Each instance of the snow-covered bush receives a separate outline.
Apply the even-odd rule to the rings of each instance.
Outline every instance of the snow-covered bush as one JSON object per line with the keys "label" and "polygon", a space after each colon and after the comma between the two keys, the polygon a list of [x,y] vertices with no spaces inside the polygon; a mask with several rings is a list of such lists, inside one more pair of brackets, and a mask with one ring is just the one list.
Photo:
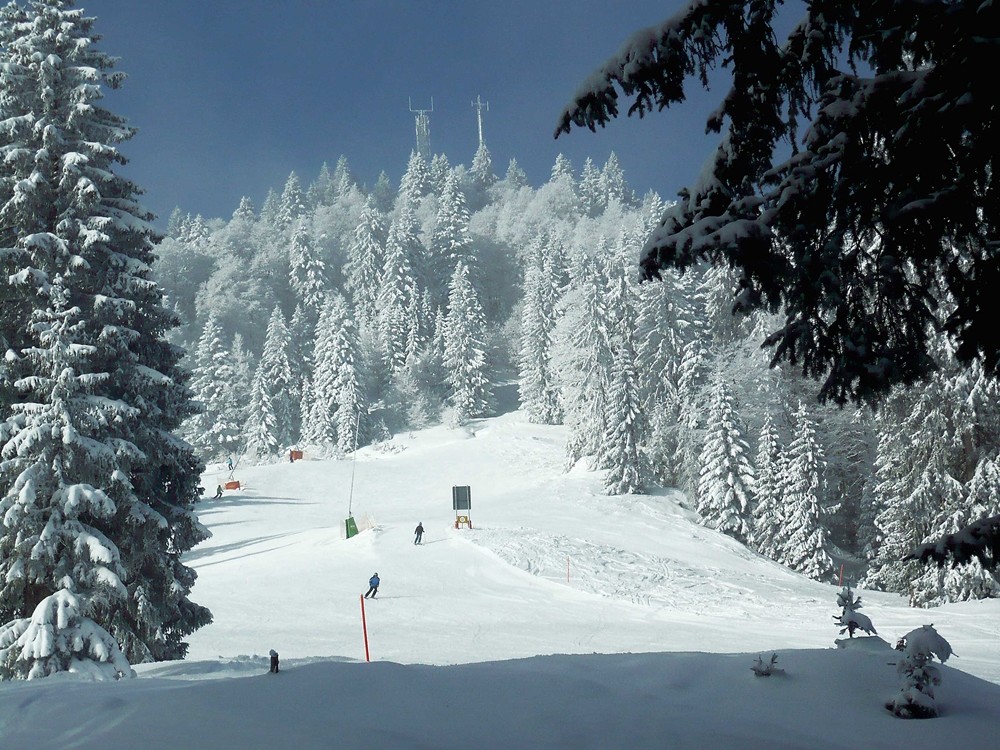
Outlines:
{"label": "snow-covered bush", "polygon": [[837,603],[842,609],[841,614],[832,616],[836,623],[841,627],[840,634],[848,633],[853,639],[855,630],[860,629],[871,635],[878,635],[870,619],[865,615],[858,612],[862,607],[860,596],[855,597],[849,586],[844,586],[837,596]]}
{"label": "snow-covered bush", "polygon": [[776,664],[778,657],[776,653],[772,653],[769,661],[765,663],[759,654],[751,668],[756,676],[769,676],[773,674],[783,674],[785,671],[777,667]]}
{"label": "snow-covered bush", "polygon": [[935,655],[943,664],[953,653],[950,644],[934,629],[933,625],[925,625],[908,633],[903,639],[905,643],[902,656],[897,664],[897,670],[903,681],[898,694],[885,703],[886,708],[897,716],[903,718],[931,718],[937,716],[933,687],[941,682],[940,671],[932,662]]}

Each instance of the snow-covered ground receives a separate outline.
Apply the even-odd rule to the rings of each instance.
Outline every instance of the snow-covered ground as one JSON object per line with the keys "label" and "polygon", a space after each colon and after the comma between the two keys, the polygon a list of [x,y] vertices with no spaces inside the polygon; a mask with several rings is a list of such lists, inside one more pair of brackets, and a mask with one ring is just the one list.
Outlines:
{"label": "snow-covered ground", "polygon": [[[360,450],[355,461],[317,459],[235,469],[243,488],[203,502],[199,516],[214,534],[186,558],[200,575],[192,599],[212,609],[215,622],[192,635],[187,661],[137,666],[138,678],[113,684],[81,683],[69,676],[0,686],[0,748],[236,748],[662,748],[936,748],[957,743],[992,748],[1000,728],[1000,602],[990,600],[916,611],[895,595],[861,591],[865,613],[888,643],[930,622],[955,648],[937,693],[940,718],[928,721],[897,720],[881,707],[897,688],[896,653],[874,638],[837,650],[836,587],[802,578],[699,524],[679,493],[616,497],[600,495],[600,477],[579,466],[564,472],[564,428],[529,424],[522,413],[514,412],[458,429],[435,427]],[[456,529],[451,497],[453,485],[471,486],[473,528]],[[784,674],[757,678],[750,668],[756,656],[776,653]],[[378,599],[364,601],[368,655],[362,625],[362,595],[374,571],[382,578]],[[225,467],[213,466],[202,484],[211,489],[230,476]],[[363,531],[349,540],[344,530],[349,511]],[[268,652],[278,651],[282,672],[268,675]],[[413,529],[423,522],[423,545],[413,545]]]}

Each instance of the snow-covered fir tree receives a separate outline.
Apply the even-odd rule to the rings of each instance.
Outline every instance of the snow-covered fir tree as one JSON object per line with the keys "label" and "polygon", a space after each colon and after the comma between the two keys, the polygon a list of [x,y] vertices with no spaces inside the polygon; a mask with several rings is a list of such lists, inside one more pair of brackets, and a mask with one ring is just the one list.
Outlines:
{"label": "snow-covered fir tree", "polygon": [[468,267],[474,266],[472,241],[469,232],[469,216],[465,201],[457,176],[454,172],[448,172],[445,178],[431,240],[424,287],[431,291],[433,302],[443,301],[449,289],[445,286],[447,280],[451,279],[458,265],[462,264]]}
{"label": "snow-covered fir tree", "polygon": [[354,232],[353,238],[348,250],[348,259],[345,265],[345,287],[350,294],[353,305],[360,320],[371,321],[375,318],[376,301],[385,267],[386,224],[384,216],[377,206],[374,198],[369,197]]}
{"label": "snow-covered fir tree", "polygon": [[601,173],[591,158],[587,157],[584,162],[578,187],[578,192],[582,211],[587,216],[596,218],[606,207],[605,195],[601,178]]}
{"label": "snow-covered fir tree", "polygon": [[258,457],[272,456],[280,452],[293,441],[292,428],[298,401],[293,398],[293,378],[287,352],[289,332],[280,308],[275,307],[267,330],[264,347],[255,375],[252,389],[250,419],[246,428],[247,452]]}
{"label": "snow-covered fir tree", "polygon": [[290,284],[298,303],[302,305],[306,314],[306,322],[311,328],[319,318],[319,310],[329,290],[326,266],[317,247],[310,237],[309,230],[301,218],[294,227],[289,247]]}
{"label": "snow-covered fir tree", "polygon": [[706,435],[700,458],[701,467],[696,508],[706,524],[741,541],[749,539],[755,479],[754,468],[751,462],[749,447],[740,418],[736,411],[733,395],[729,385],[720,379],[713,388]]}
{"label": "snow-covered fir tree", "polygon": [[353,450],[362,414],[367,413],[367,402],[360,366],[360,344],[357,331],[345,300],[340,294],[330,296],[324,308],[316,332],[315,364],[313,377],[308,390],[309,416],[303,432],[303,439],[306,443],[333,446],[343,453]]}
{"label": "snow-covered fir tree", "polygon": [[519,389],[521,406],[527,413],[530,421],[542,424],[560,424],[562,419],[562,408],[559,397],[558,384],[552,361],[553,340],[559,313],[558,305],[561,291],[561,281],[555,254],[562,250],[546,235],[539,235],[533,242],[528,254],[528,264],[525,270],[519,358]]}
{"label": "snow-covered fir tree", "polygon": [[849,586],[844,586],[838,594],[837,599],[837,604],[841,609],[841,613],[833,617],[837,625],[841,627],[840,634],[846,633],[853,639],[856,630],[862,630],[870,635],[878,635],[869,617],[859,612],[862,607],[861,597],[855,595]]}
{"label": "snow-covered fir tree", "polygon": [[800,403],[793,417],[794,435],[788,449],[788,458],[782,483],[785,489],[784,503],[786,524],[785,531],[786,539],[781,562],[793,569],[817,580],[824,580],[833,572],[833,564],[827,549],[826,533],[822,521],[822,499],[820,494],[823,486],[822,474],[825,462],[820,444],[817,439],[815,425],[804,404]]}
{"label": "snow-covered fir tree", "polygon": [[333,178],[327,162],[323,161],[316,179],[312,182],[306,192],[306,201],[308,206],[314,210],[319,207],[332,205],[335,199],[335,194]]}
{"label": "snow-covered fir tree", "polygon": [[480,143],[474,156],[469,171],[469,178],[472,185],[478,192],[483,193],[497,181],[497,175],[493,172],[492,158],[489,150],[484,143]]}
{"label": "snow-covered fir tree", "polygon": [[0,502],[5,531],[0,538],[0,571],[6,584],[0,591],[0,605],[15,617],[0,627],[0,679],[28,679],[71,670],[110,680],[133,672],[114,638],[97,622],[103,613],[113,611],[128,594],[122,581],[126,574],[116,545],[102,530],[114,519],[116,504],[100,486],[116,482],[122,494],[131,494],[131,486],[117,464],[114,435],[101,424],[135,417],[126,404],[103,399],[95,392],[109,374],[93,370],[96,349],[81,342],[87,338],[79,307],[67,308],[68,295],[59,278],[45,290],[52,308],[35,312],[30,328],[38,346],[22,350],[34,375],[17,382],[24,399],[13,405],[12,417],[0,426],[4,475],[12,480]]}
{"label": "snow-covered fir tree", "polygon": [[[601,465],[606,471],[603,487],[607,493],[614,495],[644,492],[650,471],[641,444],[645,427],[636,362],[633,325],[634,315],[624,315],[619,320],[613,343],[614,350],[606,401],[606,429],[601,448]],[[625,277],[616,280],[617,292],[611,297],[627,297],[630,293]],[[618,308],[630,309],[628,303],[624,301],[613,303]]]}
{"label": "snow-covered fir tree", "polygon": [[863,586],[910,595],[912,582],[922,574],[926,574],[915,561],[904,560],[908,552],[932,536],[934,519],[940,507],[959,507],[963,500],[963,487],[953,475],[948,455],[950,429],[944,407],[948,402],[946,376],[942,374],[913,389],[895,391],[878,414],[876,422],[880,448],[876,461],[877,484],[875,491],[879,511],[875,521],[878,532],[878,551],[868,567]]}
{"label": "snow-covered fir tree", "polygon": [[783,474],[782,465],[782,451],[779,434],[769,413],[766,416],[760,430],[755,465],[756,478],[752,516],[750,545],[760,553],[774,560],[781,560],[785,531]]}
{"label": "snow-covered fir tree", "polygon": [[624,172],[620,165],[617,155],[612,150],[600,174],[600,182],[604,206],[615,202],[622,205],[627,205],[631,200],[631,194],[626,182]]}
{"label": "snow-covered fir tree", "polygon": [[185,423],[185,432],[190,442],[201,450],[206,459],[216,459],[238,451],[242,443],[243,413],[231,411],[237,397],[232,391],[234,384],[234,373],[229,351],[224,342],[222,331],[214,316],[210,316],[204,327],[195,352],[195,363],[192,391],[201,411]]}
{"label": "snow-covered fir tree", "polygon": [[292,171],[289,175],[278,203],[275,218],[276,227],[281,230],[286,230],[297,225],[298,223],[308,212],[306,197],[302,189],[300,180],[296,172]]}
{"label": "snow-covered fir tree", "polygon": [[553,360],[559,380],[565,423],[571,429],[567,447],[568,462],[570,467],[585,456],[599,457],[602,439],[606,432],[608,389],[614,356],[612,324],[608,308],[607,281],[596,262],[588,257],[580,257],[570,267],[570,284],[564,299],[564,312],[557,325]]}
{"label": "snow-covered fir tree", "polygon": [[906,634],[903,638],[904,647],[902,656],[897,660],[897,672],[901,679],[900,691],[885,703],[886,708],[900,718],[934,718],[937,714],[934,687],[941,683],[941,671],[933,662],[935,655],[943,664],[953,653],[951,645],[934,629],[933,625],[925,625]]}
{"label": "snow-covered fir tree", "polygon": [[377,331],[380,354],[388,376],[397,371],[405,364],[407,343],[407,311],[413,298],[418,294],[413,265],[413,255],[419,251],[419,241],[416,235],[415,219],[409,204],[403,203],[399,214],[390,227],[386,243],[385,264],[376,301],[377,313]]}
{"label": "snow-covered fir tree", "polygon": [[412,151],[405,171],[401,179],[398,192],[397,203],[404,201],[412,202],[430,193],[432,189],[432,184],[429,166],[425,158],[418,151]]}
{"label": "snow-covered fir tree", "polygon": [[[41,460],[52,475],[31,480],[37,503],[72,497],[80,523],[95,526],[116,549],[122,596],[92,599],[81,587],[82,600],[65,587],[85,583],[54,568],[33,580],[29,598],[16,593],[21,573],[9,568],[0,587],[0,623],[34,619],[42,638],[48,616],[60,608],[69,624],[86,615],[109,633],[131,662],[183,658],[188,647],[183,638],[212,619],[210,613],[188,598],[196,576],[180,557],[206,537],[193,512],[202,466],[188,445],[173,435],[193,412],[180,350],[164,338],[179,322],[164,306],[161,289],[151,278],[157,234],[150,223],[153,218],[137,201],[138,186],[115,172],[123,158],[117,148],[135,132],[125,120],[102,107],[103,87],[116,88],[124,78],[113,69],[116,61],[97,48],[92,19],[62,0],[37,0],[5,16],[4,39],[0,51],[0,118],[6,123],[0,140],[6,156],[0,169],[0,222],[3,238],[3,309],[18,314],[19,329],[0,333],[6,341],[9,383],[33,384],[6,397],[0,417],[4,446],[23,444],[32,434],[19,415],[59,400],[37,390],[54,372],[28,351],[40,350],[44,326],[58,320],[57,285],[66,291],[65,311],[77,309],[80,329],[72,335],[77,354],[88,349],[84,401],[62,401],[73,424],[62,432],[62,458],[74,455],[74,467],[59,476],[60,461]],[[8,453],[1,496],[28,498],[20,465],[32,475],[30,451],[19,449],[15,458]],[[0,534],[0,546],[26,539],[12,513]],[[76,640],[69,646],[86,658],[100,658]],[[94,546],[91,560],[110,565],[113,559]],[[110,516],[98,511],[101,493],[113,504]],[[61,564],[75,551],[57,551]],[[88,643],[98,647],[97,631],[91,631]],[[70,377],[71,368],[64,368],[56,380]],[[79,549],[81,564],[89,552]],[[43,600],[54,607],[37,609]]]}
{"label": "snow-covered fir tree", "polygon": [[468,267],[460,262],[453,273],[449,287],[448,309],[444,330],[444,365],[450,390],[449,401],[453,408],[452,422],[461,425],[473,418],[487,416],[493,408],[493,387],[489,377],[485,340],[485,322],[479,297],[471,281]]}

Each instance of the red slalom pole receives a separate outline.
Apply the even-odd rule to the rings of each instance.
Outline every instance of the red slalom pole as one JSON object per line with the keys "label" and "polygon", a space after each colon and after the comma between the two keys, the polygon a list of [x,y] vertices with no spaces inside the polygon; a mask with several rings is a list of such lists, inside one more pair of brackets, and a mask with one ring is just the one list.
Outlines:
{"label": "red slalom pole", "polygon": [[843,575],[844,564],[842,563],[840,570],[839,581],[838,585],[842,587]]}
{"label": "red slalom pole", "polygon": [[366,622],[365,613],[364,596],[360,595],[362,622],[364,637],[366,663],[370,661],[368,640]]}

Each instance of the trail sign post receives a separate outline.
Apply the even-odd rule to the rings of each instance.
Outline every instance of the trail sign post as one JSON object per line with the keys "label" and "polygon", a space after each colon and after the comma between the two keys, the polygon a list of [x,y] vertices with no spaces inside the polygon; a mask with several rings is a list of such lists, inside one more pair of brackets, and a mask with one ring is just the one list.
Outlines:
{"label": "trail sign post", "polygon": [[456,512],[455,528],[459,528],[464,525],[471,529],[472,527],[470,511],[471,509],[471,488],[468,486],[453,486],[453,508]]}

